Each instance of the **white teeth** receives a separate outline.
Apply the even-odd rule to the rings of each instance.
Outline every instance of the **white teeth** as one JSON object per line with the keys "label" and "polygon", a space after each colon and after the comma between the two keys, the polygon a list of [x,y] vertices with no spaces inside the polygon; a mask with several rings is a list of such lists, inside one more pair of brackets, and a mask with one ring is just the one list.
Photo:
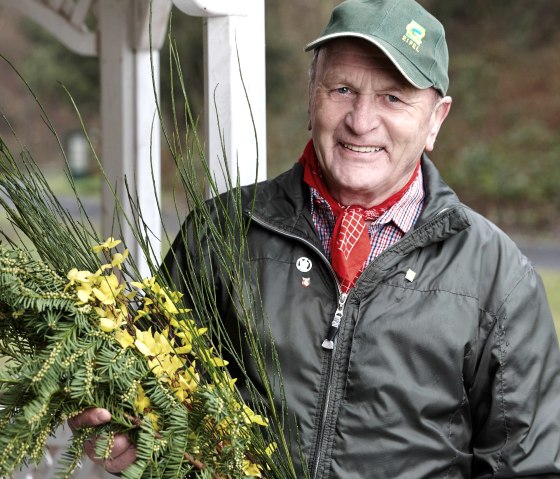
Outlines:
{"label": "white teeth", "polygon": [[365,146],[359,146],[347,144],[344,144],[344,147],[352,151],[363,153],[376,152],[383,150],[383,148],[381,147]]}

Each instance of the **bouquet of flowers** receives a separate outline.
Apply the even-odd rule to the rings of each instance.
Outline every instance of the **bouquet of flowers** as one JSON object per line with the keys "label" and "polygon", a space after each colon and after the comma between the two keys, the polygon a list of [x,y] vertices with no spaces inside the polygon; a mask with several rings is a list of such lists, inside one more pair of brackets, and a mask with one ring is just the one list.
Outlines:
{"label": "bouquet of flowers", "polygon": [[[0,368],[0,476],[7,476],[27,463],[38,463],[43,455],[48,437],[65,421],[89,407],[104,407],[112,413],[111,424],[76,432],[62,464],[58,465],[59,477],[70,477],[81,461],[85,441],[97,435],[96,455],[107,459],[116,433],[130,434],[137,446],[137,462],[123,472],[125,479],[142,478],[295,478],[289,446],[283,432],[286,411],[275,410],[272,383],[282,379],[268,377],[263,364],[260,391],[249,385],[254,394],[249,404],[243,401],[224,362],[220,317],[212,302],[211,271],[200,276],[200,271],[189,271],[193,297],[184,298],[158,274],[158,265],[150,265],[154,276],[142,279],[122,243],[112,237],[102,241],[81,207],[82,217],[75,219],[61,206],[30,154],[24,151],[17,162],[0,138],[0,203],[21,239],[16,243],[5,234],[0,241],[0,360],[4,363]],[[243,271],[236,259],[244,254],[242,215],[235,210],[226,230],[213,226],[193,161],[196,155],[204,165],[203,153],[194,133],[198,156],[180,145],[178,133],[167,139],[190,210],[198,211],[194,228],[201,225],[220,257],[220,268],[225,268],[234,286],[242,284]],[[142,225],[141,214],[136,219],[123,219],[136,226],[134,234],[150,257],[150,243]],[[257,364],[266,362],[257,335],[247,338]],[[255,320],[253,307],[259,298],[248,298],[248,303],[240,306],[248,323]],[[231,244],[232,233],[242,237],[238,245]],[[212,185],[212,178],[208,171],[205,179]],[[268,350],[265,357],[276,357]]]}
{"label": "bouquet of flowers", "polygon": [[[127,254],[115,253],[96,272],[73,269],[64,277],[43,262],[20,250],[1,246],[0,251],[0,349],[9,362],[0,375],[1,410],[0,419],[0,474],[9,474],[27,457],[34,461],[40,460],[48,437],[60,423],[89,406],[102,406],[113,412],[113,423],[98,446],[98,456],[108,458],[115,431],[126,431],[135,437],[139,450],[138,461],[125,473],[125,477],[185,477],[193,471],[211,471],[210,477],[260,477],[263,469],[262,459],[272,453],[273,444],[267,445],[250,430],[256,426],[267,426],[267,420],[255,413],[236,396],[233,381],[224,369],[225,362],[213,352],[204,329],[197,326],[184,309],[178,309],[179,295],[160,285],[152,278],[139,282],[121,282],[116,274]],[[78,466],[84,442],[93,431],[84,428],[74,439],[65,467],[66,477]],[[110,239],[93,249],[107,253],[120,242]]]}

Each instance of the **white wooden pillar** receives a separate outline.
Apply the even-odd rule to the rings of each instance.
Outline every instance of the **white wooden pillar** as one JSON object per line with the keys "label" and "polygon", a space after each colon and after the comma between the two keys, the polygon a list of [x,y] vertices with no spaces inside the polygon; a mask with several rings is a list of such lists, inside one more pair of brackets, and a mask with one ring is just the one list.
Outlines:
{"label": "white wooden pillar", "polygon": [[206,157],[221,192],[228,187],[222,173],[223,149],[234,183],[237,178],[242,185],[266,178],[266,101],[265,78],[265,29],[264,24],[265,0],[172,0],[178,8],[189,15],[203,17],[204,25],[205,85],[205,119]]}
{"label": "white wooden pillar", "polygon": [[[156,109],[153,84],[159,92],[159,53],[166,29],[171,4],[169,0],[153,1],[153,51],[149,51],[149,0],[99,0],[99,17],[101,76],[101,96],[102,156],[103,166],[110,183],[104,185],[102,209],[102,231],[104,236],[118,236],[124,239],[143,276],[149,274],[146,260],[128,224],[114,225],[112,219],[123,216],[114,215],[117,200],[128,218],[140,219],[149,233],[153,251],[153,262],[159,263],[161,232],[161,216],[157,208],[160,191],[160,124]],[[126,199],[129,192],[134,199],[132,205]],[[128,182],[128,194],[124,183]]]}

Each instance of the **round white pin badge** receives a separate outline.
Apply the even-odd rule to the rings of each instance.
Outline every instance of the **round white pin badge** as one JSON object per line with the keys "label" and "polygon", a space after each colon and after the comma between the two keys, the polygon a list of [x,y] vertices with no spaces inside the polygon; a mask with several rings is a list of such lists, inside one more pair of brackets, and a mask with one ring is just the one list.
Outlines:
{"label": "round white pin badge", "polygon": [[312,263],[310,259],[306,257],[301,257],[297,260],[296,264],[296,268],[301,272],[306,273],[310,271],[312,267]]}

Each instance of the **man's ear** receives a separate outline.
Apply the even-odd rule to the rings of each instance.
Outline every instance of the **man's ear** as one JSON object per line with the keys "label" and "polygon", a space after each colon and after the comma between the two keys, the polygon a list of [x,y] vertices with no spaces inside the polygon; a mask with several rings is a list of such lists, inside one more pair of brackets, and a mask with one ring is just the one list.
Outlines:
{"label": "man's ear", "polygon": [[438,101],[430,117],[430,129],[426,140],[425,149],[428,152],[432,151],[439,131],[451,108],[452,100],[451,96],[446,96]]}

